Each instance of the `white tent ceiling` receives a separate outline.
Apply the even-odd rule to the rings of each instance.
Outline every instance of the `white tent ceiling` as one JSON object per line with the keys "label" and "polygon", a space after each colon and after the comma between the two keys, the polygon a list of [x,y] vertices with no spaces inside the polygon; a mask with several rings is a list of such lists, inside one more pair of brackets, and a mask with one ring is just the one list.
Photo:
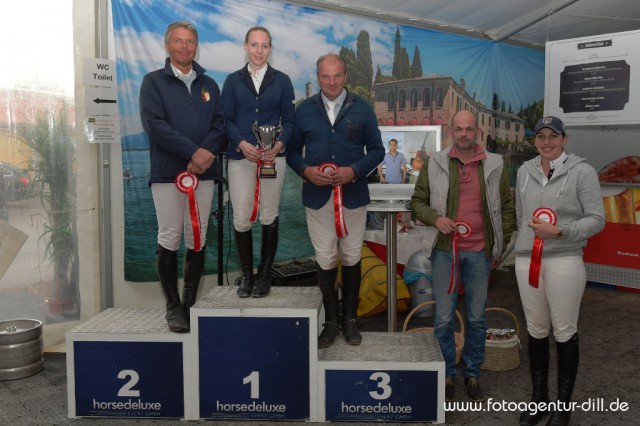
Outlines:
{"label": "white tent ceiling", "polygon": [[545,42],[559,40],[640,29],[640,0],[634,0],[300,0],[291,2],[318,8],[377,18],[408,25],[457,33],[497,41],[504,41],[536,48],[544,48]]}

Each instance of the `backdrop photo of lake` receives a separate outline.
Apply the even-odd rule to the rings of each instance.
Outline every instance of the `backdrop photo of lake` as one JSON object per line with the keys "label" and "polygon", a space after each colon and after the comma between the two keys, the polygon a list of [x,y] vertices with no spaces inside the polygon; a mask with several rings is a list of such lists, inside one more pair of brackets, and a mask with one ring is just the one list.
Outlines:
{"label": "backdrop photo of lake", "polygon": [[[405,25],[382,19],[349,16],[348,25],[335,25],[345,20],[339,12],[325,11],[286,3],[253,0],[208,2],[187,0],[181,3],[198,29],[199,44],[196,59],[209,76],[221,84],[229,74],[246,65],[246,54],[242,49],[245,29],[257,24],[273,29],[274,47],[268,61],[289,76],[294,89],[296,104],[318,93],[317,74],[317,53],[330,51],[339,52],[349,70],[345,87],[371,104],[381,126],[441,125],[443,141],[447,134],[450,120],[456,112],[465,109],[476,112],[482,130],[482,139],[494,143],[487,150],[504,154],[513,186],[517,169],[522,160],[519,154],[527,148],[533,134],[531,130],[544,111],[545,51]],[[125,278],[130,281],[156,281],[155,262],[157,224],[150,191],[147,185],[149,147],[140,122],[139,89],[146,73],[163,67],[165,56],[163,40],[167,24],[176,19],[175,2],[139,2],[127,0],[112,0],[113,29],[118,82],[118,105],[122,137],[125,202]],[[313,251],[308,237],[304,211],[301,201],[301,179],[288,169],[281,197],[279,244],[276,261],[313,256]],[[238,270],[230,215],[232,206],[227,206],[221,226],[213,219],[207,237],[207,274]],[[259,263],[260,229],[254,229],[255,264]],[[224,238],[224,246],[219,254],[217,247],[218,227]],[[224,271],[216,271],[218,255],[224,258]]]}

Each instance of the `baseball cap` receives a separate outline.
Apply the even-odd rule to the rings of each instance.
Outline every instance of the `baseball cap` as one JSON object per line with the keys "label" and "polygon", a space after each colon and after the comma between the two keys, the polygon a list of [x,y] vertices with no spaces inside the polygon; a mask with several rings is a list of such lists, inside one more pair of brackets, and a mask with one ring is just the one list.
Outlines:
{"label": "baseball cap", "polygon": [[565,126],[563,122],[558,117],[552,116],[547,116],[540,119],[537,123],[534,128],[534,135],[538,133],[542,128],[547,128],[551,129],[554,133],[565,133]]}

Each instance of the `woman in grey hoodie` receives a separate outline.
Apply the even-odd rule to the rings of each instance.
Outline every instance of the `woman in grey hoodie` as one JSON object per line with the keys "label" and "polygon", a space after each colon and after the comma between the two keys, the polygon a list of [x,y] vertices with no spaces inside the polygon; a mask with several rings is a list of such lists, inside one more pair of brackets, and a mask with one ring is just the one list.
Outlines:
{"label": "woman in grey hoodie", "polygon": [[588,238],[604,229],[605,218],[602,198],[597,173],[584,159],[563,151],[567,140],[564,123],[558,117],[542,117],[534,128],[535,144],[539,155],[523,164],[518,171],[515,196],[518,233],[516,244],[516,275],[528,329],[530,366],[533,388],[532,402],[548,402],[549,334],[551,326],[557,344],[558,374],[558,397],[548,409],[523,412],[520,417],[520,425],[533,425],[552,410],[547,425],[567,425],[571,414],[570,403],[578,367],[579,349],[577,326],[580,305],[586,283],[586,273],[582,255]]}

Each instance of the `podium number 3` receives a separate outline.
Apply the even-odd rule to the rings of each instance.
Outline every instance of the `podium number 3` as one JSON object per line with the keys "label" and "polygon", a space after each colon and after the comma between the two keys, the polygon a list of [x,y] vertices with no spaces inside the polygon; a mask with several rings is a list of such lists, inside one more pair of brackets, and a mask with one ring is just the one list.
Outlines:
{"label": "podium number 3", "polygon": [[378,382],[377,387],[378,392],[373,391],[369,392],[370,396],[374,399],[379,400],[383,400],[388,398],[391,396],[392,390],[390,386],[389,387],[390,378],[389,374],[381,372],[374,372],[370,377],[370,379]]}
{"label": "podium number 3", "polygon": [[243,384],[250,383],[250,399],[259,399],[259,371],[252,371],[251,374],[243,378]]}
{"label": "podium number 3", "polygon": [[133,370],[123,370],[118,373],[118,379],[123,379],[130,378],[120,389],[117,396],[122,397],[140,397],[140,391],[132,389],[139,381],[139,376],[137,372]]}

